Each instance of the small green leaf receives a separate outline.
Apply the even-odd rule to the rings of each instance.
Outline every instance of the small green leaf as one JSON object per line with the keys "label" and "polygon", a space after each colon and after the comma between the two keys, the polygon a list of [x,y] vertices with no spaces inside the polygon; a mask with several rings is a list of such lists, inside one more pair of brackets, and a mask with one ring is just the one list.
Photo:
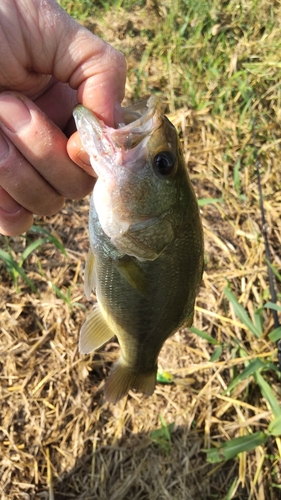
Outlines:
{"label": "small green leaf", "polygon": [[240,193],[240,182],[239,171],[240,167],[241,159],[239,158],[234,167],[233,175],[234,185],[236,191],[239,196]]}
{"label": "small green leaf", "polygon": [[163,449],[164,449],[167,454],[170,451],[171,447],[171,434],[175,425],[173,421],[173,423],[167,425],[162,415],[160,414],[159,413],[159,417],[161,424],[161,428],[150,432],[150,439]]}
{"label": "small green leaf", "polygon": [[236,488],[237,483],[239,479],[236,477],[232,483],[224,499],[225,500],[231,500],[233,498],[233,494]]}
{"label": "small green leaf", "polygon": [[281,326],[279,327],[278,327],[271,332],[268,336],[271,342],[277,342],[280,338],[281,340]]}
{"label": "small green leaf", "polygon": [[261,431],[246,436],[242,436],[229,441],[223,444],[218,448],[213,448],[208,450],[204,450],[207,454],[207,461],[213,463],[225,461],[230,459],[238,455],[239,453],[252,450],[266,442],[268,438],[267,434]]}
{"label": "small green leaf", "polygon": [[267,302],[264,306],[264,308],[267,308],[275,310],[279,312],[281,312],[281,306],[278,305],[272,302]]}
{"label": "small green leaf", "polygon": [[12,276],[13,279],[14,277],[14,264],[17,264],[9,253],[1,249],[0,250],[0,259],[2,259],[8,271]]}
{"label": "small green leaf", "polygon": [[268,432],[272,435],[277,436],[281,436],[281,415],[280,415],[272,421],[270,423],[268,427]]}
{"label": "small green leaf", "polygon": [[23,270],[11,256],[6,252],[0,249],[0,258],[4,261],[8,271],[9,271],[15,281],[16,276],[17,275],[13,272],[16,271],[30,287],[35,293],[38,293],[37,289],[33,283],[28,277],[24,271]]}
{"label": "small green leaf", "polygon": [[173,421],[172,423],[167,425],[164,418],[160,412],[159,417],[161,424],[162,428],[164,431],[167,439],[171,440],[171,434],[175,424]]}
{"label": "small green leaf", "polygon": [[209,204],[220,203],[224,202],[222,198],[201,198],[203,199],[198,199],[198,203],[199,207],[202,207]]}
{"label": "small green leaf", "polygon": [[40,246],[48,242],[48,239],[46,238],[39,238],[39,239],[31,243],[27,246],[22,254],[19,265],[21,267],[23,263],[29,255],[33,252]]}
{"label": "small green leaf", "polygon": [[238,301],[234,294],[228,289],[230,288],[226,288],[225,287],[224,292],[229,301],[232,305],[234,309],[235,313],[248,330],[257,338],[260,338],[262,334],[262,330],[258,329],[253,323],[247,313],[243,306],[240,305]]}
{"label": "small green leaf", "polygon": [[212,344],[216,345],[220,345],[220,344],[217,340],[213,338],[209,335],[203,331],[198,329],[197,328],[192,326],[192,327],[189,328],[190,331],[195,334]]}
{"label": "small green leaf", "polygon": [[63,300],[71,309],[72,307],[72,305],[70,299],[69,300],[68,294],[64,294],[53,282],[49,282],[49,283],[59,298]]}
{"label": "small green leaf", "polygon": [[15,268],[20,275],[23,279],[30,287],[32,290],[33,291],[38,294],[39,293],[36,287],[32,281],[31,281],[23,270],[23,269],[16,265]]}
{"label": "small green leaf", "polygon": [[267,266],[268,265],[271,269],[272,271],[280,282],[281,282],[281,275],[271,263],[271,262],[266,259]]}
{"label": "small green leaf", "polygon": [[252,375],[262,368],[266,366],[264,362],[258,358],[254,359],[256,360],[251,361],[248,365],[239,375],[235,377],[229,385],[227,389],[227,390],[223,392],[226,393],[234,388],[237,384],[243,380],[244,380]]}
{"label": "small green leaf", "polygon": [[281,484],[279,484],[271,483],[272,487],[273,487],[277,488],[281,490]]}
{"label": "small green leaf", "polygon": [[49,241],[53,243],[65,256],[67,256],[67,252],[66,252],[64,247],[60,241],[46,229],[42,227],[37,227],[39,226],[32,225],[29,231],[33,232],[37,234],[42,234],[40,233],[47,235]]}
{"label": "small green leaf", "polygon": [[214,351],[210,359],[211,362],[214,362],[218,360],[221,355],[222,351],[222,346],[218,346]]}
{"label": "small green leaf", "polygon": [[269,405],[270,405],[272,412],[275,418],[278,418],[281,414],[281,407],[278,402],[270,386],[264,379],[260,373],[256,372],[254,375],[255,379],[261,390],[263,397],[267,400]]}
{"label": "small green leaf", "polygon": [[254,320],[255,326],[259,332],[263,333],[263,308],[260,308],[254,312]]}

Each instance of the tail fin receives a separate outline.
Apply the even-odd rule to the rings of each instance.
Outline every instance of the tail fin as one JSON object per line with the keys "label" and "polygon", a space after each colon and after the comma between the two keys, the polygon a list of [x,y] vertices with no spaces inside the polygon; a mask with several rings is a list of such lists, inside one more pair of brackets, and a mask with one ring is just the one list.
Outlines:
{"label": "tail fin", "polygon": [[155,366],[155,371],[149,374],[145,374],[135,373],[122,362],[122,359],[119,359],[112,369],[104,387],[105,396],[108,401],[115,404],[127,394],[130,389],[134,389],[139,392],[145,393],[147,395],[152,395],[155,388],[157,368]]}

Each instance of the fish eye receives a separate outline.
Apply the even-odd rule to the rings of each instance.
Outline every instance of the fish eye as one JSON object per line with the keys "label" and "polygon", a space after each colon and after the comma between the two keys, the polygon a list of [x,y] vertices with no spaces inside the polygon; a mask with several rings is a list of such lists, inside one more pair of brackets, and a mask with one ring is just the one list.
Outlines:
{"label": "fish eye", "polygon": [[168,151],[162,151],[158,153],[157,153],[154,158],[154,165],[158,172],[159,173],[164,176],[171,174],[173,170],[176,163],[176,158],[172,152]]}

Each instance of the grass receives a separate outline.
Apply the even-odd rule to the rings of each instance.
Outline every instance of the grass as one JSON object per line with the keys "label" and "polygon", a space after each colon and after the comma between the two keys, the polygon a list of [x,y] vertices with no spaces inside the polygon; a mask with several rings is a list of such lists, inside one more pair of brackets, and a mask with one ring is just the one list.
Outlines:
{"label": "grass", "polygon": [[[29,231],[31,233],[46,235],[34,241],[29,241],[29,236],[23,237],[24,248],[23,248],[19,262],[17,262],[13,256],[13,252],[9,242],[9,238],[4,238],[7,247],[7,251],[0,249],[0,258],[11,276],[15,287],[18,291],[18,284],[19,276],[21,276],[23,280],[32,290],[34,292],[38,293],[38,290],[32,281],[27,276],[23,269],[23,265],[25,261],[30,255],[35,253],[37,249],[50,242],[61,251],[63,255],[67,256],[63,245],[56,236],[52,235],[49,231],[41,227],[32,226]],[[38,262],[38,267],[42,273],[40,262],[40,259]]]}
{"label": "grass", "polygon": [[[154,93],[160,95],[167,112],[179,131],[193,184],[199,200],[205,235],[205,272],[197,302],[194,326],[188,331],[181,331],[167,341],[159,357],[160,368],[156,393],[150,398],[132,393],[115,407],[104,402],[102,390],[104,378],[119,352],[115,342],[110,343],[93,356],[80,356],[77,351],[78,331],[90,306],[83,295],[83,270],[88,244],[87,223],[88,201],[68,203],[60,214],[46,219],[37,219],[38,235],[31,231],[25,236],[1,240],[0,329],[0,399],[0,465],[4,499],[16,498],[76,498],[120,500],[139,499],[277,500],[280,496],[281,418],[280,374],[277,369],[276,341],[281,337],[280,329],[274,326],[272,309],[281,314],[281,194],[280,147],[281,7],[278,2],[246,0],[242,1],[130,1],[98,2],[61,0],[62,6],[89,28],[124,52],[129,63],[125,105]],[[276,279],[278,304],[271,303],[259,205],[250,101],[254,119],[273,272]]]}

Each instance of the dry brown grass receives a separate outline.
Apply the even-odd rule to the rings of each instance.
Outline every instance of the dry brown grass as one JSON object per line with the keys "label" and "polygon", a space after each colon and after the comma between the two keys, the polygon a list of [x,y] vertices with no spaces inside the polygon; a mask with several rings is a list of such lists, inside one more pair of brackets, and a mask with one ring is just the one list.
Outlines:
{"label": "dry brown grass", "polygon": [[[205,233],[206,267],[196,309],[195,325],[224,344],[223,354],[216,362],[210,360],[214,347],[189,331],[182,331],[166,342],[159,359],[160,366],[175,376],[175,384],[159,385],[151,398],[133,393],[114,406],[105,402],[102,387],[110,366],[118,355],[118,345],[114,342],[109,343],[92,356],[83,356],[78,353],[78,332],[90,307],[83,294],[83,269],[88,246],[87,220],[88,200],[69,202],[58,215],[47,219],[37,219],[36,223],[46,227],[60,238],[68,253],[68,259],[50,243],[28,258],[25,269],[41,293],[39,297],[20,281],[20,290],[16,290],[5,267],[1,264],[0,305],[0,401],[0,479],[2,500],[39,499],[144,500],[225,499],[235,478],[239,478],[232,499],[278,500],[278,490],[271,487],[272,480],[281,482],[280,468],[281,438],[270,439],[267,445],[225,463],[212,465],[206,461],[205,449],[232,438],[266,428],[272,416],[270,409],[251,378],[241,382],[231,396],[223,394],[236,370],[242,370],[244,361],[235,352],[235,338],[239,339],[250,359],[258,357],[276,361],[276,351],[266,335],[274,327],[270,314],[265,315],[264,335],[258,340],[253,338],[238,320],[222,292],[228,280],[239,301],[253,318],[254,311],[268,295],[268,281],[261,233],[259,203],[256,180],[249,152],[252,140],[248,122],[241,128],[238,117],[225,114],[215,117],[207,110],[197,111],[182,107],[172,110],[170,117],[180,132],[191,177],[199,198],[223,198],[223,202],[202,207],[202,216]],[[281,185],[279,124],[277,120],[270,123],[259,123],[258,145],[261,149],[264,197],[272,257],[278,270],[281,266]],[[122,11],[119,16],[119,46],[129,53],[129,70],[138,63],[134,56],[135,47],[144,42],[139,34],[132,38],[126,30],[129,15]],[[160,428],[159,413],[168,424],[175,423],[167,451],[150,436],[151,431]],[[171,80],[164,65],[159,69],[150,60],[148,69],[151,73],[149,88],[161,85],[160,79]],[[71,308],[53,293],[51,281],[65,293],[70,286],[72,300],[85,306]],[[240,173],[241,193],[246,195],[245,199],[239,198],[233,179],[233,168],[241,153],[244,166]],[[20,256],[26,241],[19,236],[9,241],[14,256]],[[127,99],[133,98],[134,74],[130,73],[132,77],[127,86]],[[267,378],[281,399],[277,378],[273,375]],[[115,20],[110,17],[107,40],[111,43]],[[260,110],[260,101],[255,101],[253,109]],[[6,240],[0,236],[1,245],[6,246]],[[136,23],[145,22],[138,15]],[[39,273],[38,260],[44,273]],[[105,29],[100,22],[98,30]]]}

